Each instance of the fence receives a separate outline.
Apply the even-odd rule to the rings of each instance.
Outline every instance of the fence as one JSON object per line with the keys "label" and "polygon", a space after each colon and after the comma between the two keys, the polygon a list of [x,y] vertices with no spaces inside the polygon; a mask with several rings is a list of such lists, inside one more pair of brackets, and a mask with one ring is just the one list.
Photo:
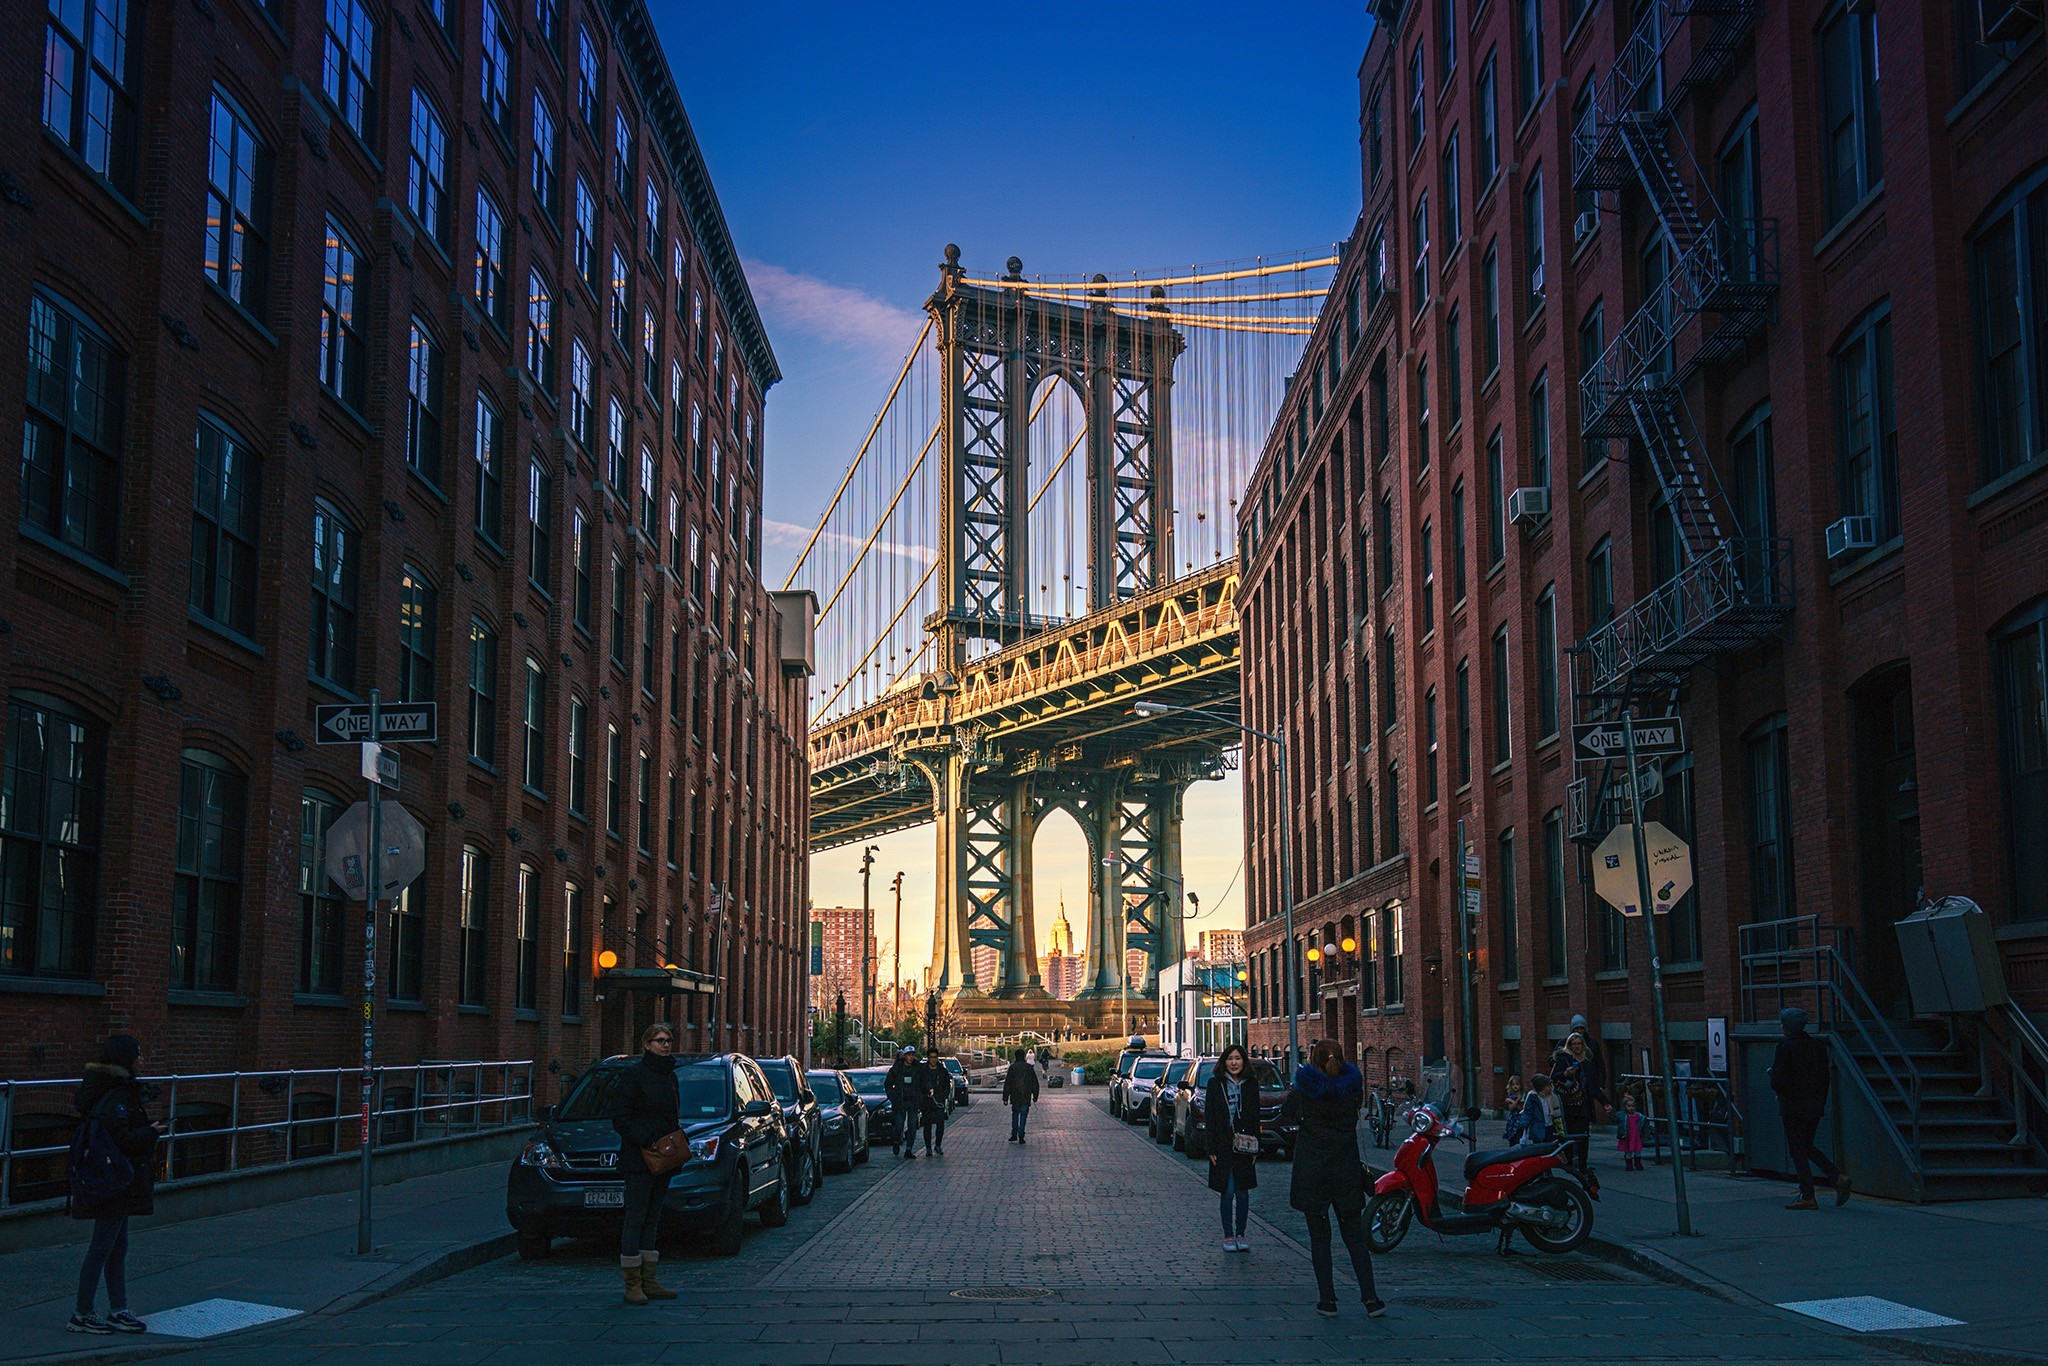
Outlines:
{"label": "fence", "polygon": [[[370,1098],[377,1125],[369,1136],[363,1132],[361,1072],[356,1068],[186,1074],[141,1079],[150,1111],[167,1121],[167,1134],[158,1149],[159,1181],[168,1186],[224,1172],[249,1171],[359,1150],[364,1137],[376,1147],[445,1141],[532,1123],[533,1063],[529,1060],[424,1063],[375,1069]],[[67,1151],[78,1120],[71,1103],[78,1078],[0,1082],[0,1210],[61,1199],[67,1192]]]}
{"label": "fence", "polygon": [[1667,1149],[1676,1133],[1677,1150],[1686,1156],[1688,1166],[1697,1170],[1699,1152],[1726,1153],[1729,1170],[1733,1170],[1742,1151],[1743,1118],[1727,1078],[1715,1076],[1679,1076],[1672,1079],[1680,1112],[1672,1123],[1659,1111],[1665,1100],[1662,1074],[1623,1074],[1619,1079],[1624,1090],[1634,1091],[1647,1119],[1646,1152],[1659,1163],[1666,1161]]}

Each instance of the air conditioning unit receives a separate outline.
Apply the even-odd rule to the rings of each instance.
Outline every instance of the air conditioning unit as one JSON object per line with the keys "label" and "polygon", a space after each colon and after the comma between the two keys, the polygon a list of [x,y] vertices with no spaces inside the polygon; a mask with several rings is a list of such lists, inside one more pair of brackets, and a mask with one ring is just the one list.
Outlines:
{"label": "air conditioning unit", "polygon": [[1508,501],[1508,515],[1511,522],[1531,530],[1550,516],[1550,489],[1546,487],[1524,487],[1513,490]]}
{"label": "air conditioning unit", "polygon": [[1867,515],[1848,515],[1839,519],[1826,528],[1826,542],[1828,558],[1832,560],[1852,551],[1870,549],[1875,543],[1875,531],[1874,518]]}
{"label": "air conditioning unit", "polygon": [[1574,244],[1582,242],[1592,235],[1598,228],[1598,213],[1594,210],[1588,210],[1577,215],[1574,224]]}

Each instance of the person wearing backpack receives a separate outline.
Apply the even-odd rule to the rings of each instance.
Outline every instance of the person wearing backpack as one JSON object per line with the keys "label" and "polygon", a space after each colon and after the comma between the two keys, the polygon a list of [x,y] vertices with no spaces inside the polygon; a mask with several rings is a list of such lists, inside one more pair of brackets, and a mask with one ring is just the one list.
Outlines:
{"label": "person wearing backpack", "polygon": [[[163,1127],[148,1118],[136,1076],[141,1044],[132,1036],[115,1032],[102,1043],[97,1061],[89,1065],[73,1100],[81,1121],[69,1157],[70,1212],[74,1218],[94,1221],[94,1232],[80,1271],[75,1309],[67,1325],[69,1331],[99,1335],[146,1332],[146,1324],[128,1310],[125,1268],[130,1217],[152,1213],[156,1146]],[[103,1319],[94,1312],[100,1280],[105,1279],[110,1313]]]}

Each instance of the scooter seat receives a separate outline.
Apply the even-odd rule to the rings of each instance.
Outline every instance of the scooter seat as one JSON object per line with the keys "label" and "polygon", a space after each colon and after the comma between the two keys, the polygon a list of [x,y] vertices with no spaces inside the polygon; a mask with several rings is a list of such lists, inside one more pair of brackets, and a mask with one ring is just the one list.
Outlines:
{"label": "scooter seat", "polygon": [[1466,1159],[1464,1173],[1468,1182],[1475,1179],[1483,1169],[1491,1166],[1502,1165],[1537,1157],[1550,1156],[1557,1148],[1556,1142],[1534,1143],[1498,1150],[1472,1152]]}

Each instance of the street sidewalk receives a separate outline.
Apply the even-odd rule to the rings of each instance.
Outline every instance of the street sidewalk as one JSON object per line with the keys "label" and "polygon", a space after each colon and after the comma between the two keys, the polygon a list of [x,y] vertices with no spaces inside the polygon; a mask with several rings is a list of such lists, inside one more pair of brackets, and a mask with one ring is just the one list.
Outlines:
{"label": "street sidewalk", "polygon": [[2048,1258],[2048,1198],[1912,1205],[1858,1195],[1837,1210],[1831,1190],[1821,1188],[1819,1212],[1786,1211],[1797,1190],[1789,1181],[1688,1170],[1686,1184],[1694,1237],[1678,1236],[1671,1167],[1648,1165],[1642,1173],[1622,1171],[1610,1137],[1594,1134],[1590,1156],[1603,1189],[1595,1220],[1595,1240],[1607,1254],[1738,1301],[1765,1305],[1870,1295],[1962,1321],[1958,1326],[1854,1335],[1942,1360],[2048,1360],[2048,1298],[2041,1295]]}
{"label": "street sidewalk", "polygon": [[[132,1221],[127,1266],[131,1308],[140,1317],[214,1298],[245,1301],[313,1314],[336,1314],[507,1254],[515,1240],[504,1213],[505,1163],[496,1162],[379,1186],[373,1196],[375,1250],[368,1258],[355,1255],[357,1209],[355,1193],[325,1195],[212,1217],[159,1225],[144,1217]],[[66,1332],[85,1242],[76,1242],[0,1255],[0,1361],[116,1362],[216,1345],[220,1339],[184,1339],[152,1334],[106,1337]],[[107,1310],[102,1289],[98,1309]]]}

